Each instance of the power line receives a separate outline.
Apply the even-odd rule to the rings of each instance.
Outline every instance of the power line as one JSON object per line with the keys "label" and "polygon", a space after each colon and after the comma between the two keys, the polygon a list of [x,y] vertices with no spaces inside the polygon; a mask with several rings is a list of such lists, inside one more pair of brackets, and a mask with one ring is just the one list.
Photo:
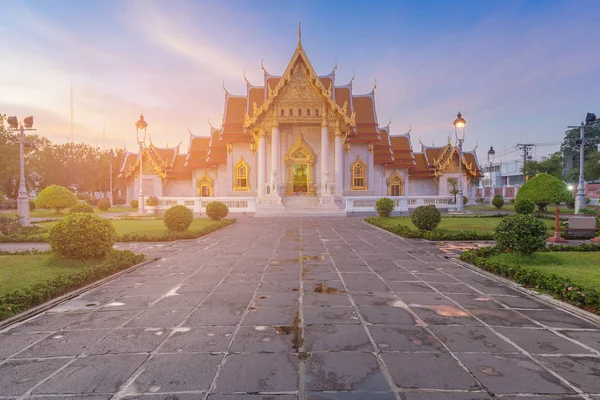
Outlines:
{"label": "power line", "polygon": [[536,144],[528,143],[518,143],[515,147],[522,152],[523,158],[523,174],[524,182],[526,181],[526,177],[524,168],[527,160],[531,160],[532,159],[531,150],[535,145]]}

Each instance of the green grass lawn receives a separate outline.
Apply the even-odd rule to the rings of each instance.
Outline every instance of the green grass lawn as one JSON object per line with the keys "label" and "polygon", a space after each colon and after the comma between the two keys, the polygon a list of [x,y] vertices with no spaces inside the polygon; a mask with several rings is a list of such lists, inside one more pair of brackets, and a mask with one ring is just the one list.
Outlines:
{"label": "green grass lawn", "polygon": [[[110,220],[119,236],[127,234],[144,234],[150,237],[156,237],[161,236],[168,231],[163,221],[164,220]],[[188,230],[191,231],[198,231],[215,223],[216,222],[206,218],[199,219],[195,219]],[[48,230],[57,223],[55,221],[39,224],[47,230]]]}
{"label": "green grass lawn", "polygon": [[[495,227],[500,223],[501,219],[496,217],[492,218],[474,218],[467,217],[445,218],[443,216],[439,226],[434,230],[443,233],[467,232],[486,233],[493,233]],[[412,223],[411,219],[408,217],[391,217],[384,219],[386,223],[391,224],[403,225],[413,229],[417,229]],[[554,227],[554,222],[550,220],[541,219],[552,231]]]}
{"label": "green grass lawn", "polygon": [[514,211],[514,204],[513,204],[506,202],[502,208],[498,209],[494,206],[490,204],[482,203],[484,204],[471,205],[467,205],[463,207],[467,211],[482,211],[497,212],[501,212]]}
{"label": "green grass lawn", "polygon": [[[54,209],[38,209],[31,211],[30,218],[45,218],[43,219],[61,218],[69,214],[69,209],[63,209],[60,213],[56,213]],[[125,206],[116,206],[110,208],[106,211],[102,211],[95,207],[94,211],[99,214],[122,213],[128,212],[133,213],[138,210],[131,207]],[[13,217],[17,217],[17,211],[13,212],[9,212],[0,214]]]}
{"label": "green grass lawn", "polygon": [[600,289],[600,253],[596,252],[543,252],[541,253],[535,253],[530,257],[523,256],[513,253],[505,253],[493,256],[492,259],[511,266],[534,267],[542,273],[547,274],[554,273],[562,277],[568,278],[573,282],[583,285],[588,288]]}
{"label": "green grass lawn", "polygon": [[60,274],[68,275],[76,272],[87,266],[99,264],[99,260],[86,261],[66,260],[53,255],[43,254],[45,255],[18,255],[0,256],[0,296],[4,295],[15,289],[23,288],[28,286],[54,278]]}

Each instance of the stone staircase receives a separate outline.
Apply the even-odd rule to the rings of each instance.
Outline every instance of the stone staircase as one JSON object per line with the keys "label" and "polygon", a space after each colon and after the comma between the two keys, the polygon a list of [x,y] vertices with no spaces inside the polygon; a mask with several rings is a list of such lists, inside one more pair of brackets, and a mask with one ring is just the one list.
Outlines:
{"label": "stone staircase", "polygon": [[275,210],[267,205],[257,204],[257,207],[255,217],[275,217],[273,216],[290,217],[315,216],[326,217],[337,216],[335,217],[346,216],[345,209],[343,208],[319,208],[319,198],[315,196],[296,195],[298,196],[289,196],[281,198],[284,209]]}

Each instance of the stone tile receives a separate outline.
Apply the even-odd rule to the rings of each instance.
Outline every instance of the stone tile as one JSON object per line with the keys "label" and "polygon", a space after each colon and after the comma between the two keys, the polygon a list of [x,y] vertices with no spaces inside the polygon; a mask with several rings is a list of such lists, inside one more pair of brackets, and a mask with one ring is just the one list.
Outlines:
{"label": "stone tile", "polygon": [[215,394],[208,396],[208,400],[297,400],[298,398],[294,395],[270,395],[272,394],[266,395],[223,395]]}
{"label": "stone tile", "polygon": [[199,353],[222,352],[226,351],[232,338],[235,327],[214,327],[194,327],[190,328],[184,327],[180,328],[176,328],[160,347],[158,353]]}
{"label": "stone tile", "polygon": [[530,353],[535,354],[590,354],[590,351],[582,347],[547,330],[535,329],[522,329],[500,328],[495,328],[502,334]]}
{"label": "stone tile", "polygon": [[448,294],[452,293],[459,294],[474,294],[479,293],[474,289],[461,283],[430,283],[435,289],[442,293]]}
{"label": "stone tile", "polygon": [[158,328],[175,327],[185,320],[190,313],[192,312],[193,308],[183,308],[179,309],[150,309],[145,311],[125,325],[125,327],[143,327]]}
{"label": "stone tile", "polygon": [[470,352],[497,353],[518,352],[518,349],[502,339],[489,329],[484,327],[462,326],[431,326],[432,330],[449,349],[453,352]]}
{"label": "stone tile", "polygon": [[396,385],[405,388],[441,389],[446,390],[458,389],[463,390],[475,390],[479,388],[477,383],[471,377],[467,372],[463,370],[455,359],[450,355],[446,353],[383,353],[382,357]]}
{"label": "stone tile", "polygon": [[272,353],[268,354],[232,354],[227,357],[217,379],[215,393],[264,392],[288,392],[298,390],[298,359],[296,355],[288,353]]}
{"label": "stone tile", "polygon": [[135,380],[134,384],[137,389],[143,392],[162,392],[208,390],[216,374],[219,365],[223,357],[222,355],[199,354],[159,354],[150,359],[141,375]]}
{"label": "stone tile", "polygon": [[304,328],[304,350],[309,352],[316,351],[373,351],[373,347],[367,335],[363,326],[355,325],[341,326],[343,325],[311,325]]}
{"label": "stone tile", "polygon": [[22,352],[15,356],[18,358],[40,358],[66,356],[76,356],[87,350],[99,340],[110,332],[110,330],[94,330],[92,331],[61,331],[53,334]]}
{"label": "stone tile", "polygon": [[369,292],[367,293],[353,293],[352,296],[353,301],[359,306],[377,306],[400,307],[404,307],[405,303],[401,300],[399,296],[393,293],[389,292]]}
{"label": "stone tile", "polygon": [[224,282],[219,285],[215,288],[213,293],[240,293],[247,292],[254,293],[258,285],[258,281],[245,281],[241,282]]}
{"label": "stone tile", "polygon": [[296,289],[299,290],[299,281],[283,281],[271,282],[263,281],[259,284],[257,292],[260,293],[287,293],[292,292]]}
{"label": "stone tile", "polygon": [[199,293],[208,293],[214,289],[219,282],[201,282],[203,281],[191,283],[189,279],[185,283],[181,285],[177,292],[180,294]]}
{"label": "stone tile", "polygon": [[523,309],[551,309],[552,307],[548,304],[542,301],[536,300],[535,298],[531,298],[524,296],[491,296],[496,300],[512,308]]}
{"label": "stone tile", "polygon": [[257,307],[261,307],[265,306],[270,307],[282,307],[297,306],[299,299],[299,292],[292,292],[290,293],[261,293],[257,294],[253,301],[252,306]]}
{"label": "stone tile", "polygon": [[365,292],[376,291],[381,292],[390,291],[386,283],[373,274],[344,274],[343,278],[346,285],[348,291],[353,292]]}
{"label": "stone tile", "polygon": [[343,293],[333,294],[311,293],[305,293],[303,296],[303,302],[304,306],[353,306],[348,295]]}
{"label": "stone tile", "polygon": [[289,330],[284,329],[290,325],[281,327],[277,326],[273,327],[269,326],[263,326],[241,327],[235,336],[229,352],[234,353],[271,353],[290,352],[294,351],[294,343],[296,336],[292,334],[289,334]]}
{"label": "stone tile", "polygon": [[406,309],[399,307],[367,306],[360,306],[359,310],[364,319],[371,324],[380,324],[403,325],[414,325],[416,322],[413,317]]}
{"label": "stone tile", "polygon": [[414,276],[426,282],[431,283],[455,283],[453,284],[459,283],[456,278],[453,277],[449,275],[443,274],[429,274],[417,273],[419,274],[414,274]]}
{"label": "stone tile", "polygon": [[82,318],[86,314],[74,313],[58,314],[44,313],[27,320],[24,322],[9,329],[7,333],[11,333],[25,332],[29,333],[42,332],[54,332]]}
{"label": "stone tile", "polygon": [[295,318],[298,312],[298,306],[293,306],[291,307],[261,307],[255,308],[251,307],[245,317],[242,321],[242,325],[248,326],[267,325],[292,325]]}
{"label": "stone tile", "polygon": [[124,400],[198,400],[199,398],[203,398],[204,392],[200,391],[201,392],[196,392],[189,394],[184,393],[168,394],[156,394],[138,395],[134,395],[128,396],[121,398]]}
{"label": "stone tile", "polygon": [[487,324],[491,326],[523,327],[538,327],[540,326],[527,318],[512,310],[500,309],[468,309],[469,312]]}
{"label": "stone tile", "polygon": [[9,333],[0,334],[0,359],[8,357],[22,350],[36,342],[41,340],[49,335],[48,333],[17,333],[13,334]]}
{"label": "stone tile", "polygon": [[307,400],[361,400],[365,399],[374,400],[395,400],[396,398],[395,394],[391,392],[384,393],[376,392],[378,393],[372,392],[357,391],[353,392],[311,392],[307,393]]}
{"label": "stone tile", "polygon": [[246,305],[230,306],[225,305],[221,306],[206,305],[202,305],[195,310],[186,322],[186,326],[232,326],[236,325],[240,322],[247,307]]}
{"label": "stone tile", "polygon": [[322,293],[326,290],[330,292],[332,291],[336,293],[344,293],[345,289],[343,282],[339,280],[334,280],[328,281],[322,280],[320,281],[304,281],[303,289],[305,293]]}
{"label": "stone tile", "polygon": [[391,270],[382,271],[378,274],[388,282],[395,281],[400,281],[404,282],[411,281],[421,281],[416,276],[404,270],[399,268]]}
{"label": "stone tile", "polygon": [[435,291],[425,283],[419,282],[388,282],[389,287],[394,291],[400,295],[403,293],[418,293],[426,292],[430,293]]}
{"label": "stone tile", "polygon": [[170,332],[163,329],[155,328],[122,328],[113,331],[106,337],[100,341],[89,350],[89,354],[113,354],[136,353],[148,353],[155,349],[167,336]]}
{"label": "stone tile", "polygon": [[77,321],[70,323],[64,327],[65,330],[94,329],[110,329],[122,326],[139,314],[141,310],[125,310],[121,311],[97,311],[84,315]]}
{"label": "stone tile", "polygon": [[376,325],[367,327],[381,352],[382,351],[419,352],[427,351],[436,352],[445,352],[447,351],[440,342],[424,328],[415,326],[411,327],[409,326]]}
{"label": "stone tile", "polygon": [[469,326],[480,325],[482,324],[465,311],[458,307],[454,306],[449,306],[442,305],[438,306],[430,306],[410,307],[426,324],[433,325],[456,325]]}
{"label": "stone tile", "polygon": [[[406,400],[490,400],[493,399],[486,394],[479,392],[470,392],[466,393],[462,392],[408,392],[408,391],[404,393]],[[524,400],[529,399],[526,397],[520,398]]]}
{"label": "stone tile", "polygon": [[404,302],[410,306],[431,305],[442,305],[455,306],[455,303],[454,303],[443,295],[436,293],[402,293],[401,298]]}
{"label": "stone tile", "polygon": [[326,390],[341,391],[357,390],[366,391],[391,391],[384,375],[379,368],[377,361],[374,355],[369,353],[353,352],[327,352],[325,353],[313,353],[310,358],[306,361],[305,384],[307,391],[322,391]]}
{"label": "stone tile", "polygon": [[195,293],[183,294],[179,294],[172,296],[164,297],[157,301],[153,303],[148,307],[151,309],[165,309],[169,310],[181,308],[194,308],[198,306],[207,296],[206,292],[199,292]]}
{"label": "stone tile", "polygon": [[146,359],[148,355],[140,355],[110,354],[108,355],[94,355],[79,359],[75,361],[34,391],[34,394],[58,394],[115,393],[126,381],[133,373]]}
{"label": "stone tile", "polygon": [[343,324],[359,324],[360,322],[354,307],[304,307],[304,321],[305,325]]}
{"label": "stone tile", "polygon": [[[27,399],[44,400],[109,400],[113,395],[77,395],[77,397],[73,396],[55,396],[53,395],[49,396],[45,396],[35,396],[27,397]],[[127,398],[128,400],[131,398]]]}
{"label": "stone tile", "polygon": [[561,333],[586,345],[600,352],[600,331],[576,331],[562,330]]}
{"label": "stone tile", "polygon": [[500,304],[494,301],[492,297],[475,293],[470,294],[447,294],[445,295],[459,304],[463,307],[468,308],[491,309],[503,309],[504,307]]}
{"label": "stone tile", "polygon": [[10,360],[6,361],[0,365],[0,386],[2,395],[7,396],[18,396],[23,394],[29,390],[41,381],[49,376],[61,367],[72,360],[64,359],[58,359],[18,360]]}
{"label": "stone tile", "polygon": [[253,293],[212,293],[204,300],[201,307],[208,306],[241,306],[246,307],[254,297]]}
{"label": "stone tile", "polygon": [[158,295],[152,296],[123,296],[113,300],[103,305],[100,310],[106,311],[117,310],[139,310],[147,308],[153,301],[157,300],[161,296],[157,294]]}
{"label": "stone tile", "polygon": [[573,393],[573,391],[546,370],[523,355],[517,354],[512,355],[506,354],[459,354],[458,357],[478,380],[487,388],[494,393],[541,393],[550,394]]}
{"label": "stone tile", "polygon": [[580,318],[572,314],[556,309],[550,310],[524,310],[519,312],[547,326],[558,328],[579,328],[598,329],[599,327]]}
{"label": "stone tile", "polygon": [[564,378],[577,387],[587,393],[600,393],[600,380],[598,377],[600,369],[600,358],[588,356],[582,357],[569,356],[551,357],[540,356],[538,359],[541,363]]}

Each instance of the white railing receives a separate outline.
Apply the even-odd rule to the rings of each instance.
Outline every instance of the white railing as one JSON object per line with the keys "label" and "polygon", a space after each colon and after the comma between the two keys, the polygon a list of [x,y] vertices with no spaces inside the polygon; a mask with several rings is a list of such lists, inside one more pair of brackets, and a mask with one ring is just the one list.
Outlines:
{"label": "white railing", "polygon": [[356,196],[354,197],[345,197],[346,205],[346,212],[375,212],[377,208],[375,208],[377,200],[386,197],[390,199],[394,202],[394,211],[407,212],[411,208],[415,208],[424,205],[434,205],[438,208],[456,208],[455,204],[452,202],[453,198],[452,196]]}
{"label": "white railing", "polygon": [[206,205],[213,201],[219,201],[225,204],[229,208],[229,212],[256,212],[256,198],[252,197],[159,197],[157,209],[160,210],[165,210],[175,205],[183,205],[189,208],[196,213],[204,213],[206,210]]}

